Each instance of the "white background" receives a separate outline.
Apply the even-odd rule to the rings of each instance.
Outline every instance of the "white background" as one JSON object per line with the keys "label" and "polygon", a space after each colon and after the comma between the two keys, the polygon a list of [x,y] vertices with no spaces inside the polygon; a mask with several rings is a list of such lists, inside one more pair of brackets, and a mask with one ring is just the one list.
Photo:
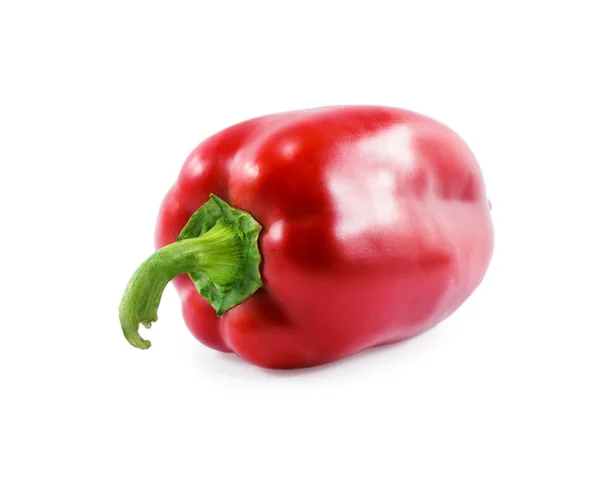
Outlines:
{"label": "white background", "polygon": [[[475,502],[600,501],[598,384],[600,380],[598,172],[600,168],[598,24],[593,1],[545,1],[245,2],[33,2],[8,0],[0,6],[0,199],[2,279],[0,341],[0,502],[123,502],[274,501]],[[147,335],[154,342],[151,351],[134,350],[123,339],[116,314],[120,296],[131,273],[153,250],[153,231],[159,203],[190,150],[206,136],[240,120],[272,112],[331,104],[379,104],[409,108],[444,121],[463,136],[480,161],[492,203],[497,249],[483,285],[457,313],[433,331],[403,344],[369,351],[320,368],[289,372],[265,371],[203,347],[186,330],[175,290],[169,285],[159,312],[160,320]]]}

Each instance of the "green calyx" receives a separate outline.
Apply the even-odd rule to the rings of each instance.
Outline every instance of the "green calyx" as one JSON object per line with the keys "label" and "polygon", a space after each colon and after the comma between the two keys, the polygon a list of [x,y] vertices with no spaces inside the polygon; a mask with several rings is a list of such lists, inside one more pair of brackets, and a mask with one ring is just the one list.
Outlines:
{"label": "green calyx", "polygon": [[122,329],[126,338],[133,346],[143,349],[150,347],[150,342],[140,337],[138,331],[139,323],[148,328],[157,320],[157,312],[164,289],[170,280],[181,274],[188,273],[198,291],[214,308],[218,316],[247,299],[262,285],[259,267],[261,258],[257,242],[261,227],[250,214],[233,208],[212,193],[209,200],[193,214],[175,242],[160,249],[143,263],[134,274],[126,288],[119,309],[119,313]]}
{"label": "green calyx", "polygon": [[198,291],[212,306],[219,316],[246,299],[262,286],[259,267],[261,259],[257,240],[262,227],[249,214],[233,208],[216,196],[211,193],[209,201],[194,213],[177,238],[177,242],[201,236],[205,237],[202,253],[205,259],[199,269],[188,272]]}

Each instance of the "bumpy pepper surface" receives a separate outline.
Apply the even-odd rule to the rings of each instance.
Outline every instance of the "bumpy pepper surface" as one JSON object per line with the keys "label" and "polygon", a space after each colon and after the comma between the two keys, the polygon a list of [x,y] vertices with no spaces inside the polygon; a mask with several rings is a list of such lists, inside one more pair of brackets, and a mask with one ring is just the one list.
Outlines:
{"label": "bumpy pepper surface", "polygon": [[154,320],[163,289],[172,278],[183,302],[183,314],[188,327],[199,341],[216,350],[235,353],[248,362],[267,368],[298,368],[331,362],[367,348],[404,340],[430,329],[452,314],[480,284],[492,258],[493,230],[482,174],[473,153],[459,136],[443,124],[413,112],[389,107],[350,106],[321,108],[270,115],[239,123],[203,141],[187,158],[177,180],[162,202],[156,233],[157,252],[139,268],[127,288],[119,311],[124,334],[133,345],[144,349],[150,345],[136,333],[140,323],[148,327]]}

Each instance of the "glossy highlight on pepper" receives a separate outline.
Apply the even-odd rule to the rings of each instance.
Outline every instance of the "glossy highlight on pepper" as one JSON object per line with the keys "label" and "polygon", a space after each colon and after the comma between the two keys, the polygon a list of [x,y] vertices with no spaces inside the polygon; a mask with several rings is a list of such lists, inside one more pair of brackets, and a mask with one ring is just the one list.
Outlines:
{"label": "glossy highlight on pepper", "polygon": [[192,333],[202,343],[218,351],[234,352],[251,364],[269,368],[297,368],[329,363],[370,347],[397,342],[421,334],[447,318],[472,294],[484,277],[493,253],[493,228],[481,170],[471,150],[455,132],[435,120],[407,110],[374,106],[336,106],[274,114],[241,122],[206,139],[187,157],[176,181],[162,202],[156,232],[157,252],[140,267],[128,285],[119,311],[124,334],[135,347],[149,347],[137,332],[138,324],[149,326],[155,319],[160,297],[167,283],[172,279],[182,300],[184,320]]}

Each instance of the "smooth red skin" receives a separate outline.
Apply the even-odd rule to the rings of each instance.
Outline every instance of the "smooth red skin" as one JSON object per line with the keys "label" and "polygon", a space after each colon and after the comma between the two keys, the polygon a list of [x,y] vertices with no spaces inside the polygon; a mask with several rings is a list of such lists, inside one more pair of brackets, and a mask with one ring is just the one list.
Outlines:
{"label": "smooth red skin", "polygon": [[248,362],[267,368],[298,368],[331,362],[370,347],[404,340],[430,329],[455,311],[480,284],[493,254],[493,229],[479,165],[467,145],[449,128],[429,118],[405,110],[380,107],[353,106],[321,108],[260,117],[232,126],[201,143],[186,159],[178,179],[163,201],[157,225],[156,244],[159,248],[174,241],[191,215],[214,193],[236,208],[249,212],[263,227],[259,242],[264,287],[218,319],[210,305],[199,295],[187,274],[174,279],[183,303],[183,313],[189,329],[201,343],[221,351],[232,351]]}

